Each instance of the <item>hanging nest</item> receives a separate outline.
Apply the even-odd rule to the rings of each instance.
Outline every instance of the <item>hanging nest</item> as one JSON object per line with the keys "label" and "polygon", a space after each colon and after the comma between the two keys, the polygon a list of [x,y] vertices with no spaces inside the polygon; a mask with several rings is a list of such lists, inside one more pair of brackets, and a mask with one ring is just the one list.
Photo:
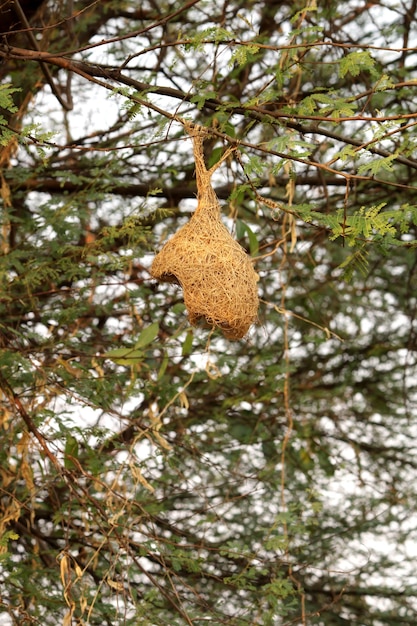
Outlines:
{"label": "hanging nest", "polygon": [[255,272],[250,258],[242,247],[233,238],[221,221],[219,201],[211,185],[211,178],[215,170],[231,151],[227,151],[219,162],[208,171],[205,165],[203,154],[204,128],[190,125],[187,130],[193,139],[195,162],[198,206],[188,223],[179,230],[165,245],[154,260],[151,269],[151,275],[159,281],[173,282],[181,285],[184,293],[184,300],[189,316],[190,324],[195,325],[202,320],[212,327],[217,326],[228,339],[239,339],[243,337],[257,317],[258,302],[257,287],[258,276]]}

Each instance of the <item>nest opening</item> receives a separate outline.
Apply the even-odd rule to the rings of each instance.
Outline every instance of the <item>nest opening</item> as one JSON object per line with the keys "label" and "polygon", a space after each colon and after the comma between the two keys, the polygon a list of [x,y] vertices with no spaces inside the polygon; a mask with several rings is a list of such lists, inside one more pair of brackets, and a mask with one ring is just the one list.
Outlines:
{"label": "nest opening", "polygon": [[202,320],[211,327],[215,326],[221,329],[227,339],[241,339],[257,319],[258,302],[257,285],[258,278],[249,255],[232,236],[222,222],[220,205],[211,183],[211,177],[220,164],[231,153],[230,148],[218,163],[207,171],[203,154],[203,144],[206,133],[201,127],[188,125],[187,130],[193,140],[194,155],[196,168],[197,200],[197,208],[187,224],[180,228],[155,257],[151,269],[151,275],[159,281],[178,283],[183,289],[185,303],[191,324],[196,325]]}

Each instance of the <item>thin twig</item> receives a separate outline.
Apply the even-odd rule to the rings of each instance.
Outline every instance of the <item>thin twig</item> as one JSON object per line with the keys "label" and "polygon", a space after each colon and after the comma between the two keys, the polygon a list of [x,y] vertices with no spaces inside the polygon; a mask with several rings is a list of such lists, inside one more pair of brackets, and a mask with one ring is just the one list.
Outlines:
{"label": "thin twig", "polygon": [[[46,79],[51,88],[53,94],[64,109],[64,110],[69,111],[73,109],[73,104],[70,91],[67,87],[67,95],[68,101],[64,100],[58,90],[54,82],[54,80],[47,64],[43,60],[38,60],[39,64]],[[25,32],[29,40],[33,47],[37,52],[41,52],[36,39],[33,34],[31,27],[21,6],[19,0],[14,0],[14,5],[19,18],[23,26],[27,29]]]}
{"label": "thin twig", "polygon": [[62,468],[56,456],[51,452],[46,443],[45,439],[36,426],[23,405],[18,395],[14,391],[1,372],[0,373],[0,387],[22,418],[28,429],[38,441],[45,455],[60,473],[62,472]]}

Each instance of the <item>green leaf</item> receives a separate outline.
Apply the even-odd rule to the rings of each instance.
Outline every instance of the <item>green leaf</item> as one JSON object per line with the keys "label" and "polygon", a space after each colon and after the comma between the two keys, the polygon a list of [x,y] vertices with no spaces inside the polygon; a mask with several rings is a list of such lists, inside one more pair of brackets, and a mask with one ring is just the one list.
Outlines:
{"label": "green leaf", "polygon": [[240,67],[244,66],[248,61],[253,61],[256,54],[259,50],[259,46],[255,44],[247,44],[245,45],[237,46],[234,50],[228,65],[233,66],[234,62]]}
{"label": "green leaf", "polygon": [[245,235],[246,231],[246,225],[242,220],[238,219],[237,218],[235,227],[236,229],[236,236],[238,240],[242,239]]}
{"label": "green leaf", "polygon": [[361,175],[369,171],[372,175],[376,175],[382,170],[388,171],[392,171],[393,167],[393,164],[399,155],[396,152],[384,158],[378,158],[371,161],[363,164],[358,167],[358,174]]}
{"label": "green leaf", "polygon": [[193,340],[194,334],[193,336],[193,332],[190,328],[190,330],[188,330],[184,341],[182,347],[182,356],[186,356],[190,354],[192,349]]}
{"label": "green leaf", "polygon": [[158,334],[159,330],[159,326],[158,322],[154,322],[149,326],[144,329],[140,334],[135,344],[135,349],[143,348],[147,346],[154,341]]}
{"label": "green leaf", "polygon": [[374,88],[376,92],[377,91],[383,91],[390,88],[394,87],[394,83],[390,77],[386,74],[383,74],[378,80]]}
{"label": "green leaf", "polygon": [[12,113],[16,113],[18,109],[14,103],[11,94],[21,91],[21,89],[13,87],[10,83],[6,83],[8,84],[0,85],[0,107]]}
{"label": "green leaf", "polygon": [[132,348],[118,348],[105,353],[103,356],[110,359],[119,365],[128,365],[126,366],[134,365],[143,360],[144,356],[144,351]]}
{"label": "green leaf", "polygon": [[223,151],[223,147],[216,147],[212,152],[208,160],[208,167],[210,168],[216,164],[220,159],[222,155]]}
{"label": "green leaf", "polygon": [[0,538],[0,548],[3,548],[0,552],[0,562],[4,562],[10,558],[10,554],[8,550],[8,542],[11,540],[15,541],[15,540],[19,539],[19,535],[12,531],[6,531]]}
{"label": "green leaf", "polygon": [[169,361],[169,356],[167,352],[165,352],[160,368],[157,375],[157,380],[159,381],[164,375],[168,365]]}
{"label": "green leaf", "polygon": [[77,469],[78,465],[72,459],[78,460],[78,456],[79,450],[78,441],[72,434],[68,434],[66,440],[64,454],[64,465],[66,469],[70,470]]}
{"label": "green leaf", "polygon": [[345,145],[342,149],[336,156],[338,158],[343,162],[345,162],[352,158],[355,158],[357,155],[357,150],[353,147],[349,145]]}
{"label": "green leaf", "polygon": [[176,302],[172,307],[172,312],[177,315],[183,314],[186,308],[183,302]]}
{"label": "green leaf", "polygon": [[192,96],[190,101],[195,104],[196,104],[198,109],[201,110],[205,104],[206,101],[215,99],[217,97],[217,93],[213,91],[204,91],[206,92],[196,94]]}
{"label": "green leaf", "polygon": [[[303,6],[303,8],[295,13],[291,18],[290,21],[292,24],[296,24],[299,20],[300,18],[305,19],[305,15],[308,11],[311,12],[317,11],[317,7],[312,4],[312,6]],[[293,35],[294,31],[291,31],[291,35]]]}
{"label": "green leaf", "polygon": [[358,271],[365,277],[368,273],[368,261],[366,256],[366,252],[364,246],[360,248],[346,258],[339,266],[340,269],[343,269],[344,273],[344,278],[346,282],[350,282],[355,272]]}
{"label": "green leaf", "polygon": [[339,67],[339,75],[342,79],[349,73],[354,77],[359,75],[361,71],[366,70],[375,75],[375,62],[374,60],[368,51],[354,51],[342,58]]}
{"label": "green leaf", "polygon": [[247,226],[246,224],[246,229],[248,236],[249,240],[250,252],[251,256],[256,256],[259,250],[259,245],[258,240],[256,235],[251,229],[248,224]]}
{"label": "green leaf", "polygon": [[7,546],[7,542],[10,540],[17,540],[20,536],[13,531],[7,531],[1,536],[0,541],[0,546],[3,547]]}
{"label": "green leaf", "polygon": [[251,256],[256,256],[259,250],[259,243],[256,235],[249,226],[249,225],[245,223],[241,220],[236,220],[236,235],[238,239],[242,239],[245,233],[248,235],[249,244],[250,252]]}

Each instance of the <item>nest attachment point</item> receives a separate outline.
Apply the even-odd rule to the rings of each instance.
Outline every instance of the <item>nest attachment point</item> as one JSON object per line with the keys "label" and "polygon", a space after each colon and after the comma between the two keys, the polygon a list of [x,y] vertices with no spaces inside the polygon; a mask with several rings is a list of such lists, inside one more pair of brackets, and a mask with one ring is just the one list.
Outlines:
{"label": "nest attachment point", "polygon": [[258,301],[257,286],[258,276],[254,270],[251,259],[222,223],[220,215],[220,205],[211,184],[211,178],[213,173],[230,152],[226,151],[219,163],[207,170],[204,162],[203,147],[205,132],[201,127],[188,125],[187,130],[193,139],[196,168],[197,195],[198,205],[196,210],[188,223],[179,230],[165,245],[154,260],[151,269],[151,275],[159,281],[174,282],[179,284],[183,287],[185,305],[188,311],[190,323],[195,325],[202,320],[212,327],[219,327],[227,339],[241,339],[257,319]]}

